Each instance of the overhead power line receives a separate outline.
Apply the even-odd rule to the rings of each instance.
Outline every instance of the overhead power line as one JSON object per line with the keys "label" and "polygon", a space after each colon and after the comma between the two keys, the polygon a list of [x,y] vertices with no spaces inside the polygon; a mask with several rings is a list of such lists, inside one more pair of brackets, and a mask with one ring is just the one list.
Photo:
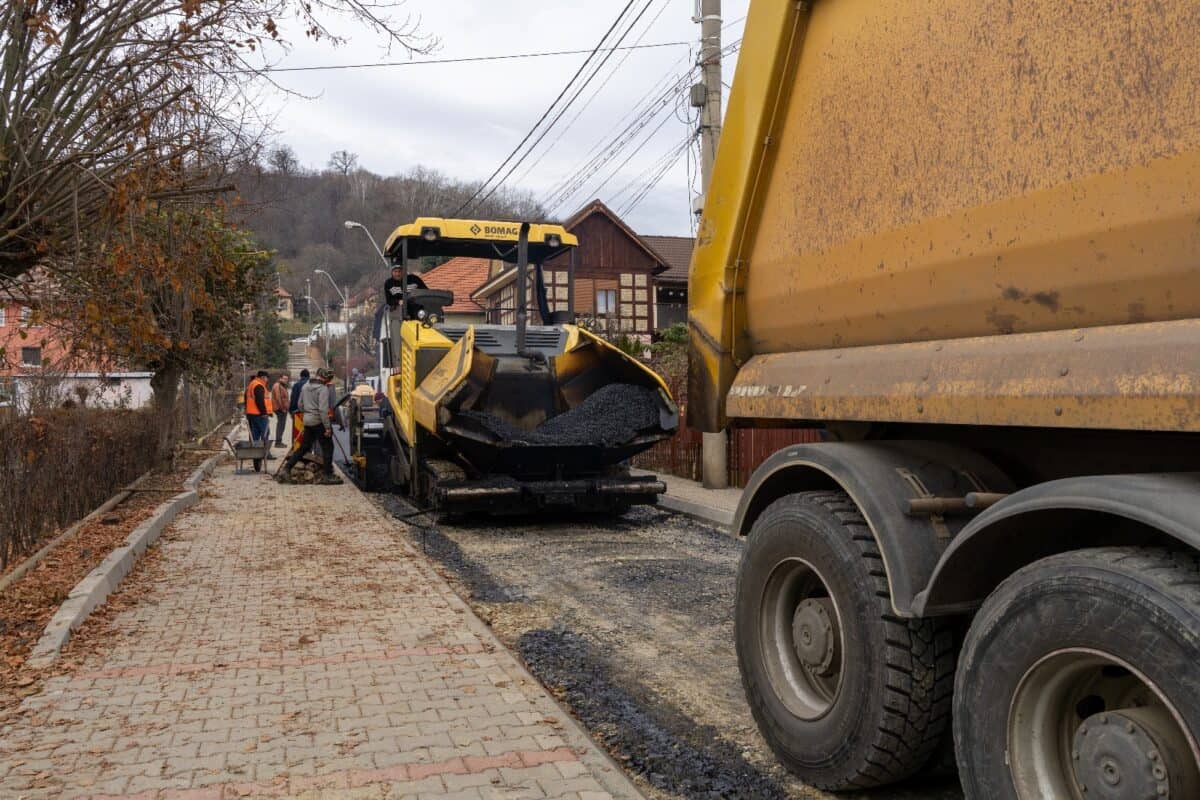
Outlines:
{"label": "overhead power line", "polygon": [[622,216],[632,213],[666,175],[670,170],[689,149],[695,136],[691,135],[679,146],[670,151],[660,167],[638,194],[622,207],[617,213]]}
{"label": "overhead power line", "polygon": [[[693,67],[688,72],[674,77],[666,88],[658,87],[650,103],[635,110],[628,125],[582,165],[568,174],[550,193],[546,202],[548,208],[557,209],[568,205],[590,181],[624,150],[640,138],[639,133],[653,122],[659,113],[668,109],[671,101],[678,99],[690,84],[697,68]],[[654,137],[650,136],[637,145],[633,153],[617,168],[617,172],[627,164],[631,158],[647,146]],[[723,55],[735,52],[740,48],[740,39],[723,48]],[[616,173],[603,180],[603,186],[614,177]],[[588,191],[594,195],[597,190]]]}
{"label": "overhead power line", "polygon": [[[559,131],[558,135],[544,148],[538,158],[523,171],[517,178],[517,183],[522,183],[542,162],[546,157],[562,140],[591,105],[604,91],[612,80],[616,76],[632,54],[633,48],[628,48],[601,84],[591,95],[585,103]],[[635,42],[633,47],[639,46],[670,5],[670,0],[665,0],[661,8],[645,27]]]}
{"label": "overhead power line", "polygon": [[[615,51],[610,50],[584,80],[582,84],[560,109],[556,115],[547,125],[538,137],[520,157],[509,168],[505,174],[483,197],[480,202],[485,201],[498,191],[513,173],[531,154],[562,118],[600,72],[612,57]],[[655,0],[648,0],[616,42],[618,46],[625,40],[652,6]],[[614,27],[621,21],[619,17]]]}
{"label": "overhead power line", "polygon": [[[221,71],[220,74],[273,73],[350,70],[392,67],[409,67],[498,61],[577,55],[596,52],[590,48],[570,50],[544,51],[481,56],[401,61],[371,62],[339,65],[315,65],[291,67],[270,67],[259,69],[249,68]],[[672,41],[601,48],[599,52],[631,51],[681,46],[690,47],[692,43],[684,41]]]}
{"label": "overhead power line", "polygon": [[522,149],[552,112],[558,103],[567,94],[620,23],[633,5],[635,0],[629,0],[612,24],[560,92],[513,150],[508,155],[495,170],[460,208],[456,211],[455,216],[459,216],[474,203],[479,196]]}

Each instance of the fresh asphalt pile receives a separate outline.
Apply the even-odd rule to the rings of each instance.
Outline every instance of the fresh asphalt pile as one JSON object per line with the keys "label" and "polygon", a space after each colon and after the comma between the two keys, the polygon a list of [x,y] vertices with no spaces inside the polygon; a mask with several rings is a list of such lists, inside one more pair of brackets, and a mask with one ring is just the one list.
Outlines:
{"label": "fresh asphalt pile", "polygon": [[658,401],[655,390],[636,385],[619,383],[606,385],[589,396],[575,408],[551,418],[532,431],[523,430],[492,414],[465,410],[461,416],[476,420],[500,439],[530,445],[584,446],[589,445],[612,447],[623,445],[634,439],[641,432],[658,426],[660,422]]}
{"label": "fresh asphalt pile", "polygon": [[[732,608],[741,543],[716,529],[655,508],[639,508],[618,519],[595,516],[567,516],[501,520],[482,518],[440,525],[424,517],[408,517],[407,539],[431,559],[504,642],[653,798],[833,798],[806,786],[781,767],[760,738],[743,697],[733,644]],[[962,796],[954,782],[929,781],[844,797],[896,800],[956,800]],[[377,501],[400,518],[414,509],[395,496],[375,495]]]}

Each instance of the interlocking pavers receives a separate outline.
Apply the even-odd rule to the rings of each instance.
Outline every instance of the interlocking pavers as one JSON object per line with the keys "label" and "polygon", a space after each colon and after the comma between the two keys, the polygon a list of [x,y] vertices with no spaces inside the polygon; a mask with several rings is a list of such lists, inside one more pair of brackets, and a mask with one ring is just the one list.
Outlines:
{"label": "interlocking pavers", "polygon": [[0,796],[157,798],[299,797],[632,798],[640,794],[400,536],[387,518],[353,487],[280,486],[259,475],[234,475],[228,464],[203,486],[204,501],[179,517],[159,542],[160,557],[137,568],[137,601],[113,619],[111,633],[83,640],[93,647],[69,673],[49,680],[0,731]]}

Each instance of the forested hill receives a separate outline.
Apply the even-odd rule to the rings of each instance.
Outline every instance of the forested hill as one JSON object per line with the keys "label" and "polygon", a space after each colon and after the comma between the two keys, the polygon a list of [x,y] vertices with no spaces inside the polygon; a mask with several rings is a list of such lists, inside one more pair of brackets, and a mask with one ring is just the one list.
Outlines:
{"label": "forested hill", "polygon": [[[363,231],[345,228],[345,220],[353,220],[366,226],[382,248],[387,235],[397,226],[420,216],[452,216],[472,194],[476,186],[453,181],[435,170],[420,166],[409,167],[388,178],[357,167],[357,157],[345,151],[333,154],[327,167],[319,171],[302,168],[288,147],[274,149],[263,164],[245,167],[234,176],[241,202],[239,215],[263,245],[277,252],[282,285],[299,299],[304,293],[304,283],[317,268],[332,274],[340,286],[349,285],[354,292],[367,286],[381,284],[387,273]],[[531,195],[500,191],[470,212],[473,217],[493,219],[541,219],[545,212]],[[313,296],[324,303],[333,298],[327,280],[319,276],[312,281]]]}

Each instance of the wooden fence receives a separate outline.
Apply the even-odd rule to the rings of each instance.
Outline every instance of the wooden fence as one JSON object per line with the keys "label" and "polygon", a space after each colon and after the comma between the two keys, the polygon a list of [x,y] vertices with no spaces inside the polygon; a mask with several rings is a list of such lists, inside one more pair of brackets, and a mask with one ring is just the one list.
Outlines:
{"label": "wooden fence", "polygon": [[[731,486],[744,487],[755,469],[773,453],[790,445],[820,441],[820,431],[815,429],[732,429],[728,438],[728,456],[729,480]],[[672,439],[660,443],[634,459],[635,466],[699,481],[701,477],[701,449],[702,433],[684,425]]]}

